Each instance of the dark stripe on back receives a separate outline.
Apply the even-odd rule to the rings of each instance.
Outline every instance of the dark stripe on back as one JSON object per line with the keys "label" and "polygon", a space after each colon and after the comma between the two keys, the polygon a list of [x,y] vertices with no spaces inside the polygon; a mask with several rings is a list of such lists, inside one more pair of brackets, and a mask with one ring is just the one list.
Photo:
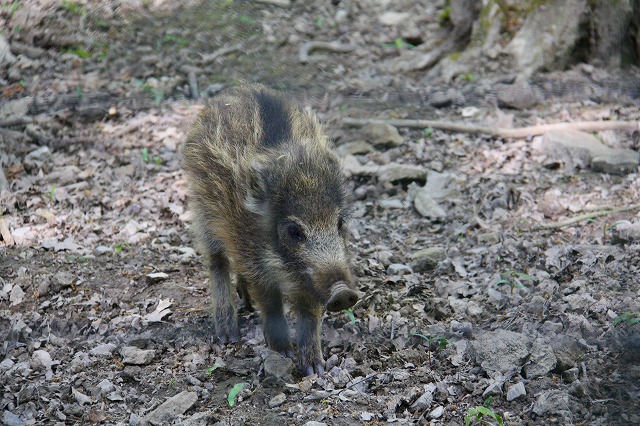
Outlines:
{"label": "dark stripe on back", "polygon": [[256,96],[259,106],[263,129],[263,135],[262,144],[265,146],[276,146],[291,137],[291,126],[289,114],[283,100],[266,92],[259,91]]}

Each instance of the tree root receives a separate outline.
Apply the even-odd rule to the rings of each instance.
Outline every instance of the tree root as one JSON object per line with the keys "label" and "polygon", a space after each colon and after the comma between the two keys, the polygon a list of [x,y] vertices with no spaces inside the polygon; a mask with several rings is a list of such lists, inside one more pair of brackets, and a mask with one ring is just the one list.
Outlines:
{"label": "tree root", "polygon": [[346,45],[335,42],[330,42],[312,41],[304,44],[300,47],[298,58],[299,62],[304,64],[309,62],[322,60],[324,56],[311,57],[310,55],[313,50],[324,50],[344,53],[353,52],[357,47],[353,45]]}
{"label": "tree root", "polygon": [[467,133],[477,133],[486,134],[494,137],[520,139],[543,134],[548,131],[559,130],[576,130],[587,131],[610,130],[620,130],[635,131],[640,130],[640,122],[634,121],[584,121],[561,123],[545,124],[512,129],[451,122],[428,120],[394,119],[359,119],[346,117],[342,120],[344,124],[355,126],[362,126],[368,124],[389,124],[397,127],[418,128],[431,128],[454,132]]}
{"label": "tree root", "polygon": [[579,222],[590,219],[593,219],[597,217],[606,216],[613,213],[623,212],[640,209],[640,203],[627,206],[619,207],[609,207],[599,210],[597,210],[587,213],[568,219],[558,222],[536,225],[531,228],[531,231],[556,229],[572,225]]}

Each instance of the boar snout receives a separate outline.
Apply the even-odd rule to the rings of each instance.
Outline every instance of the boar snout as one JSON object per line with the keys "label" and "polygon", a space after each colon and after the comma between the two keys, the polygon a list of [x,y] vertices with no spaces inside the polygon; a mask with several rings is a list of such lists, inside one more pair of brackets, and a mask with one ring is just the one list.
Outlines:
{"label": "boar snout", "polygon": [[359,299],[359,293],[349,288],[345,282],[339,281],[333,285],[331,291],[328,303],[327,304],[327,310],[332,311],[339,311],[352,307]]}

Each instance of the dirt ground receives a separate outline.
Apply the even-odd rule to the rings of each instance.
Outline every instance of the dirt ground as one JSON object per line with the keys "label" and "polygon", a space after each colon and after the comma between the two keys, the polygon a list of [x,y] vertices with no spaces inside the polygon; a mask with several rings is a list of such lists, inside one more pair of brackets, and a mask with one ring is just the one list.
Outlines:
{"label": "dirt ground", "polygon": [[[545,95],[535,106],[512,110],[496,104],[495,84],[514,80],[506,62],[468,71],[452,79],[427,79],[423,70],[399,73],[390,64],[405,50],[433,44],[441,33],[439,18],[446,2],[320,1],[296,1],[287,8],[251,1],[163,2],[1,1],[0,32],[16,59],[0,69],[0,163],[9,185],[0,193],[0,215],[7,227],[0,243],[0,409],[5,425],[51,424],[330,425],[422,424],[449,425],[498,423],[495,413],[509,425],[640,425],[640,249],[638,168],[618,175],[596,171],[575,151],[556,155],[544,150],[544,136],[511,139],[430,129],[405,129],[381,136],[369,127],[346,126],[344,118],[419,118],[506,127],[593,120],[640,121],[637,93],[628,91],[590,98],[581,90],[608,81],[634,82],[637,69],[620,74],[587,66],[535,76],[529,81]],[[190,218],[184,175],[179,166],[179,149],[190,124],[209,96],[242,81],[259,81],[285,92],[316,111],[344,159],[355,215],[348,227],[361,300],[351,311],[325,315],[322,342],[328,373],[302,378],[290,361],[267,351],[258,314],[240,311],[241,342],[220,346],[210,320],[207,275],[188,233]],[[630,131],[602,131],[595,134],[607,146],[638,151],[638,134]],[[410,14],[410,25],[403,29],[380,23],[379,16],[392,9]],[[343,47],[318,48],[307,57],[299,49],[312,41],[339,43]],[[482,419],[468,412],[486,406]],[[575,92],[553,90],[564,84]],[[585,217],[562,226],[557,222]]]}

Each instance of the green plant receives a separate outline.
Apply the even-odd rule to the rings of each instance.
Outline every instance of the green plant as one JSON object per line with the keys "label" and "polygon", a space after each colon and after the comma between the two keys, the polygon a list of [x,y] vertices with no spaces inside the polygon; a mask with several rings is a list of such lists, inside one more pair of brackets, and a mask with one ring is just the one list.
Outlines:
{"label": "green plant", "polygon": [[64,53],[68,53],[73,54],[83,59],[88,58],[92,56],[91,52],[81,48],[61,48],[61,52]]}
{"label": "green plant", "polygon": [[635,312],[624,312],[617,316],[613,322],[613,326],[616,326],[624,322],[625,323],[631,326],[631,325],[640,324],[640,311]]}
{"label": "green plant", "polygon": [[486,401],[484,405],[469,408],[467,415],[465,415],[465,426],[469,426],[473,423],[474,424],[481,424],[505,426],[502,417],[489,408],[492,401],[492,397],[489,397]]}
{"label": "green plant", "polygon": [[82,5],[74,1],[64,0],[62,0],[62,8],[69,13],[77,15],[82,16],[86,15],[86,11]]}
{"label": "green plant", "polygon": [[49,192],[49,197],[50,201],[54,202],[54,195],[57,185],[55,184],[54,183]]}
{"label": "green plant", "polygon": [[355,316],[351,308],[347,309],[343,309],[343,313],[347,316],[352,324],[355,324],[356,320]]}
{"label": "green plant", "polygon": [[189,42],[187,39],[173,35],[174,34],[166,34],[162,39],[162,44],[173,44],[178,45],[182,47],[184,47],[188,46]]}
{"label": "green plant", "polygon": [[625,222],[623,221],[618,221],[612,224],[610,224],[607,222],[603,222],[593,218],[587,218],[586,221],[595,223],[601,226],[603,231],[603,239],[607,238],[606,237],[607,232],[611,230],[617,226]]}
{"label": "green plant", "polygon": [[527,290],[527,288],[522,282],[522,280],[528,280],[533,283],[537,283],[538,279],[532,276],[527,274],[514,271],[505,271],[500,274],[501,279],[496,282],[496,285],[501,285],[508,284],[512,289],[522,289]]}
{"label": "green plant", "polygon": [[157,89],[153,87],[148,83],[142,81],[138,79],[134,79],[134,83],[135,82],[143,88],[143,89],[154,97],[154,101],[156,105],[157,106],[158,106],[164,97],[164,93],[160,90]]}
{"label": "green plant", "polygon": [[149,162],[148,148],[144,147],[142,151],[142,158],[145,163]]}
{"label": "green plant", "polygon": [[412,44],[407,42],[401,37],[396,37],[398,38],[395,38],[393,43],[387,43],[382,45],[382,47],[387,48],[395,48],[399,50],[405,49],[410,49],[415,47],[416,46]]}
{"label": "green plant", "polygon": [[17,10],[21,8],[21,5],[19,4],[19,0],[13,0],[13,1],[6,3],[0,4],[0,9],[9,12],[10,16],[14,16],[13,15]]}
{"label": "green plant", "polygon": [[243,390],[246,384],[247,383],[239,383],[235,385],[234,385],[230,391],[229,391],[227,399],[229,406],[234,406],[235,404],[235,400],[239,392]]}
{"label": "green plant", "polygon": [[162,158],[158,156],[154,156],[153,159],[154,162],[158,165],[162,165],[163,163],[163,162]]}
{"label": "green plant", "polygon": [[429,138],[430,137],[433,135],[433,129],[429,127],[424,129],[424,133],[425,137]]}
{"label": "green plant", "polygon": [[114,253],[117,254],[121,253],[124,249],[126,249],[130,248],[130,245],[126,243],[122,242],[118,243],[114,246]]}
{"label": "green plant", "polygon": [[470,82],[474,82],[478,80],[480,78],[477,74],[469,72],[467,72],[460,74],[458,77],[464,81]]}
{"label": "green plant", "polygon": [[220,368],[221,368],[221,366],[217,364],[216,364],[212,366],[208,368],[207,367],[206,374],[209,378],[210,377],[214,371]]}
{"label": "green plant", "polygon": [[419,337],[425,339],[428,343],[430,347],[432,343],[435,343],[438,349],[445,349],[448,345],[449,344],[448,340],[444,337],[442,337],[428,336],[423,334],[417,333],[413,334],[413,336]]}

